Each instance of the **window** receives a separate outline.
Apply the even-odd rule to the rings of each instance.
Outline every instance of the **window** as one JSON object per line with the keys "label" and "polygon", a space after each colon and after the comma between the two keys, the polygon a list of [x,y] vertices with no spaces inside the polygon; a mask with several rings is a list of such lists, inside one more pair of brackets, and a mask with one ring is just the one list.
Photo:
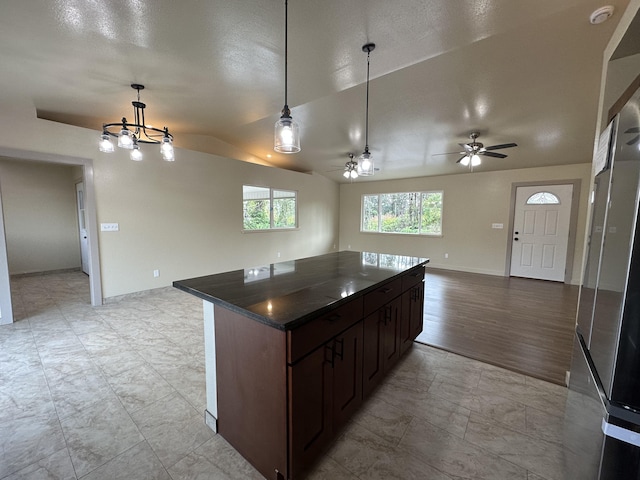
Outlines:
{"label": "window", "polygon": [[243,185],[243,230],[252,230],[291,229],[297,227],[297,192],[293,191]]}
{"label": "window", "polygon": [[439,191],[413,192],[367,195],[363,195],[361,232],[400,233],[430,235],[442,235],[442,214],[443,192]]}
{"label": "window", "polygon": [[539,192],[534,194],[529,197],[526,203],[528,205],[533,205],[554,204],[560,204],[560,200],[557,196],[550,192]]}

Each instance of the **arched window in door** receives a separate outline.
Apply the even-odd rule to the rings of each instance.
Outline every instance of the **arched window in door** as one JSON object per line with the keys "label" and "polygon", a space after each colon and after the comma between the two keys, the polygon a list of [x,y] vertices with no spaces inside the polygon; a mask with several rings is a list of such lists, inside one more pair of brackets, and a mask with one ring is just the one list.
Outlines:
{"label": "arched window in door", "polygon": [[538,192],[532,195],[527,199],[526,204],[529,205],[539,205],[560,204],[559,198],[554,194],[550,192],[546,192]]}

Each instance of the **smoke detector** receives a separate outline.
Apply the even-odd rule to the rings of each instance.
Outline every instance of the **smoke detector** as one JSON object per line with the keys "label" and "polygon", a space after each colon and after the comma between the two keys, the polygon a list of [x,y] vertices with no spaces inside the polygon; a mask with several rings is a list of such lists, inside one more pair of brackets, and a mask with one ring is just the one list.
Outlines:
{"label": "smoke detector", "polygon": [[590,23],[596,25],[604,22],[612,16],[614,11],[614,6],[608,5],[599,8],[593,12],[590,16]]}

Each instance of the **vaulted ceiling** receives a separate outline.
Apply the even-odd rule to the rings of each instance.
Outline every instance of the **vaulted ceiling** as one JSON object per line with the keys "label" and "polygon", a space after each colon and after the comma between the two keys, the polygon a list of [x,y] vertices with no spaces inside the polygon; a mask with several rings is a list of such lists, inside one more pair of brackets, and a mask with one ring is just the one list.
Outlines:
{"label": "vaulted ceiling", "polygon": [[147,104],[147,123],[167,127],[175,136],[175,146],[301,171],[314,171],[340,182],[348,152],[358,155],[364,147],[366,56],[360,47],[369,41],[378,45],[371,55],[369,142],[378,170],[372,180],[461,173],[457,155],[435,155],[459,150],[471,131],[479,131],[484,145],[514,142],[520,146],[503,151],[509,158],[484,158],[479,171],[590,162],[593,150],[603,50],[629,0],[607,1],[616,8],[613,18],[601,25],[590,25],[589,14],[603,4],[596,0],[348,0],[289,0],[288,96],[293,118],[301,125],[302,152],[290,156],[273,152],[273,128],[284,102],[284,0],[112,0],[22,0],[5,2],[0,7],[0,100],[18,97],[30,101],[40,118],[96,129],[96,138],[103,124],[132,116],[133,83],[145,84],[141,100]]}

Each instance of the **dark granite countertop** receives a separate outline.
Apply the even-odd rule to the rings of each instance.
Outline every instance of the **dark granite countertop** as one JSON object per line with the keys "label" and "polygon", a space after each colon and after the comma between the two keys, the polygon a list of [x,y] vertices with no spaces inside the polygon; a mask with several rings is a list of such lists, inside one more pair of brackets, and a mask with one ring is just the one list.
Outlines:
{"label": "dark granite countertop", "polygon": [[377,284],[388,281],[412,269],[424,266],[430,260],[425,258],[366,252],[343,251],[323,255],[172,282],[173,286],[198,297],[242,314],[278,329],[288,330],[308,321],[376,288]]}

